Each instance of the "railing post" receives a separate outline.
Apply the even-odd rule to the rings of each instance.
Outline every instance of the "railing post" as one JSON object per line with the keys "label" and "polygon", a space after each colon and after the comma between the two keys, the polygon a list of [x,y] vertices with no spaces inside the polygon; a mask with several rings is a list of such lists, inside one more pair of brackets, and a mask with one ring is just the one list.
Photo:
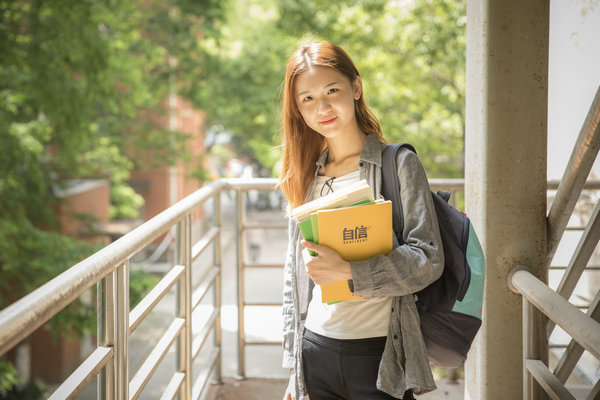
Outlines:
{"label": "railing post", "polygon": [[244,247],[243,237],[244,233],[243,225],[245,218],[244,196],[242,190],[236,190],[236,249],[237,271],[237,277],[236,281],[238,301],[238,379],[245,379],[245,325],[244,314],[245,310],[244,265],[243,255]]}
{"label": "railing post", "polygon": [[215,238],[214,249],[214,255],[215,265],[219,268],[219,272],[215,280],[214,301],[215,307],[218,311],[218,315],[215,324],[215,346],[219,349],[219,353],[215,368],[215,383],[220,384],[222,383],[222,339],[221,320],[222,292],[221,281],[223,267],[222,262],[222,249],[221,245],[222,223],[221,192],[220,190],[214,197],[214,211],[213,220],[214,224],[218,229],[218,233]]}
{"label": "railing post", "polygon": [[127,261],[117,267],[116,272],[116,292],[115,301],[116,305],[115,326],[115,356],[116,400],[129,400],[129,351],[128,347],[129,337],[129,261]]}
{"label": "railing post", "polygon": [[178,285],[177,302],[177,313],[178,317],[185,319],[185,325],[179,337],[177,351],[177,357],[178,371],[185,374],[180,394],[181,400],[191,400],[192,396],[192,382],[193,378],[191,357],[192,349],[192,331],[191,326],[192,322],[191,293],[192,276],[191,271],[191,214],[189,213],[177,224],[176,233],[176,244],[175,263],[185,267],[185,271],[183,276]]}
{"label": "railing post", "polygon": [[541,313],[528,301],[523,296],[523,370],[523,399],[528,400],[537,400],[547,398],[546,394],[538,383],[531,374],[526,366],[527,360],[544,360],[543,353],[545,340],[544,331],[538,328],[544,323],[545,319]]}
{"label": "railing post", "polygon": [[113,272],[102,279],[97,285],[97,346],[113,347],[113,361],[108,363],[99,374],[97,382],[97,398],[101,400],[113,400],[115,397],[115,362],[116,358],[115,347],[115,332],[114,317],[115,313],[114,290],[114,283],[115,273]]}

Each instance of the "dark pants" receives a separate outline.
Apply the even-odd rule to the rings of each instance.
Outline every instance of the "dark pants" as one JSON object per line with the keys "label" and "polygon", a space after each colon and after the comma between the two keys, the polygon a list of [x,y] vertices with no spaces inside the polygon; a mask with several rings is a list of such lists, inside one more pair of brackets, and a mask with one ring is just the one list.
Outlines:
{"label": "dark pants", "polygon": [[[302,350],[305,382],[308,393],[311,400],[394,400],[395,398],[377,389],[376,384],[379,366],[386,341],[386,337],[350,340],[341,340],[324,337],[305,329]],[[408,390],[403,396],[403,400],[413,400],[412,391]]]}

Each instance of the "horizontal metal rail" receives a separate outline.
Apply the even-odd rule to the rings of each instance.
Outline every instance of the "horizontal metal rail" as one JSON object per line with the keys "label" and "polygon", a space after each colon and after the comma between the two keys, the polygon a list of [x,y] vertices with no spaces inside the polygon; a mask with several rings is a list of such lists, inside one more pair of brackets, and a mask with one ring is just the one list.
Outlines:
{"label": "horizontal metal rail", "polygon": [[215,309],[209,318],[200,332],[196,335],[194,337],[192,349],[192,359],[195,359],[198,355],[202,347],[206,341],[212,329],[215,327],[219,317],[220,311],[221,310]]}
{"label": "horizontal metal rail", "polygon": [[[589,265],[589,263],[586,267],[586,270],[591,271],[600,271],[600,265]],[[558,266],[554,265],[549,268],[551,270],[565,270],[569,267],[567,266]]]}
{"label": "horizontal metal rail", "polygon": [[127,260],[131,255],[138,252],[169,229],[186,215],[226,186],[225,182],[215,181],[205,186],[122,237],[59,275],[29,294],[17,301],[0,312],[0,355],[4,354],[21,340],[29,335],[84,292],[110,273],[120,264]]}
{"label": "horizontal metal rail", "polygon": [[49,400],[56,400],[73,399],[77,397],[93,379],[98,373],[111,359],[114,356],[112,347],[103,347],[99,347],[77,368],[75,372],[56,389],[48,399]]}
{"label": "horizontal metal rail", "polygon": [[269,346],[282,345],[282,341],[280,339],[279,341],[275,340],[267,341],[268,340],[260,341],[250,341],[248,340],[244,343],[249,346],[252,345],[265,346]]}
{"label": "horizontal metal rail", "polygon": [[597,358],[600,359],[600,324],[587,316],[533,275],[523,266],[519,266],[512,270],[509,276],[509,283],[512,289],[523,296],[524,299],[532,304],[557,324],[584,348]]}
{"label": "horizontal metal rail", "polygon": [[[582,190],[591,191],[593,191],[600,190],[600,179],[596,179],[587,177],[589,178],[583,183]],[[552,179],[547,181],[547,190],[557,190],[560,185],[561,181],[562,180]]]}
{"label": "horizontal metal rail", "polygon": [[[524,366],[526,373],[524,381],[524,398],[529,398],[531,388],[527,374],[537,381],[544,391],[554,399],[575,399],[565,387],[564,381],[551,372],[542,361],[529,355],[529,338],[533,334],[529,331],[529,318],[536,318],[532,312],[526,311],[533,307],[540,311],[562,328],[577,344],[600,360],[600,324],[592,317],[596,315],[591,308],[587,315],[583,313],[570,303],[562,296],[551,289],[527,270],[525,266],[517,266],[509,273],[508,284],[511,289],[522,296],[524,305],[523,320],[524,350]],[[561,363],[566,364],[565,369],[561,374],[566,374],[566,370],[572,366],[573,358],[566,361],[561,359]],[[575,352],[572,357],[580,357]]]}
{"label": "horizontal metal rail", "polygon": [[250,302],[246,301],[245,304],[245,306],[261,307],[265,307],[282,306],[282,302]]}
{"label": "horizontal metal rail", "polygon": [[185,374],[181,372],[176,372],[172,377],[167,386],[162,396],[161,395],[161,400],[171,400],[175,399],[180,389],[182,384],[185,377]]}
{"label": "horizontal metal rail", "polygon": [[255,264],[243,263],[243,267],[246,269],[274,269],[278,268],[280,269],[284,266],[281,264]]}
{"label": "horizontal metal rail", "polygon": [[192,249],[192,261],[195,261],[204,250],[211,244],[215,241],[217,237],[220,233],[220,228],[216,227],[212,227],[203,237],[203,238],[194,245]]}
{"label": "horizontal metal rail", "polygon": [[465,180],[461,178],[428,178],[430,188],[434,191],[441,190],[453,192],[464,191],[465,184]]}
{"label": "horizontal metal rail", "polygon": [[175,318],[150,353],[138,370],[129,384],[130,386],[130,394],[129,398],[133,400],[137,399],[141,395],[142,391],[160,363],[164,358],[177,338],[180,334],[186,322],[183,318]]}
{"label": "horizontal metal rail", "polygon": [[287,229],[289,225],[285,224],[263,224],[253,223],[255,224],[251,224],[243,225],[243,229],[246,230],[259,230],[257,229],[266,230],[276,230]]}
{"label": "horizontal metal rail", "polygon": [[575,398],[565,387],[552,373],[542,361],[528,359],[525,363],[526,368],[533,376],[551,398],[555,400],[575,400]]}
{"label": "horizontal metal rail", "polygon": [[213,285],[220,273],[220,268],[215,266],[207,272],[201,284],[195,290],[192,295],[192,308],[195,309],[205,296]]}
{"label": "horizontal metal rail", "polygon": [[134,332],[137,327],[154,308],[158,303],[168,292],[183,275],[185,267],[180,265],[175,265],[159,282],[140,302],[130,313],[130,319],[129,326],[130,334]]}

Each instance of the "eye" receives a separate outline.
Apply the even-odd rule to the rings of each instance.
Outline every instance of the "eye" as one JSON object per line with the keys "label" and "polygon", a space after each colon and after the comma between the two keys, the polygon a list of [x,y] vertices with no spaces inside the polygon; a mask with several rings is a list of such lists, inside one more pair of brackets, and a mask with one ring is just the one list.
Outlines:
{"label": "eye", "polygon": [[311,96],[307,96],[303,98],[302,101],[304,102],[308,102],[313,100],[313,97]]}
{"label": "eye", "polygon": [[330,94],[332,94],[339,91],[339,89],[337,88],[330,88],[327,93]]}

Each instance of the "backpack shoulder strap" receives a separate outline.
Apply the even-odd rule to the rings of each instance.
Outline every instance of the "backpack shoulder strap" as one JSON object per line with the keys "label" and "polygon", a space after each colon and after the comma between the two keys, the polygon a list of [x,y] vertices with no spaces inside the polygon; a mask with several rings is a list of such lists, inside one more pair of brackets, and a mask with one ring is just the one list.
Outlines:
{"label": "backpack shoulder strap", "polygon": [[392,201],[393,219],[393,226],[395,234],[400,244],[403,244],[403,216],[400,195],[400,189],[397,171],[397,162],[396,164],[397,154],[401,148],[405,147],[417,154],[413,146],[407,143],[399,143],[397,144],[390,144],[386,145],[382,153],[382,166],[381,170],[382,176],[382,193],[385,199]]}

